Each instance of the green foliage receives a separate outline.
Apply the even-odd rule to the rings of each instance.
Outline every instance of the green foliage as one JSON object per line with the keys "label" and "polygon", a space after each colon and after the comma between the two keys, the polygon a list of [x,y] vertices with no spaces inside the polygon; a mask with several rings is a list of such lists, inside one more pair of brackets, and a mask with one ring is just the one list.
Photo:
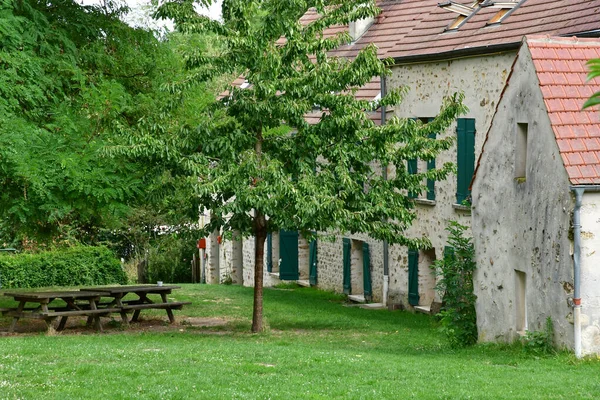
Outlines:
{"label": "green foliage", "polygon": [[[326,1],[226,0],[223,4],[223,24],[197,14],[191,1],[167,3],[158,10],[157,16],[173,18],[180,32],[210,34],[219,39],[220,50],[212,54],[201,50],[186,52],[186,65],[189,70],[188,78],[179,87],[228,74],[242,74],[251,86],[244,89],[233,87],[223,99],[208,109],[208,115],[197,130],[202,143],[201,152],[195,160],[200,179],[194,182],[200,201],[216,215],[206,230],[218,229],[263,237],[266,232],[282,229],[298,230],[303,233],[333,231],[368,233],[373,238],[420,247],[428,243],[427,238],[409,239],[403,234],[414,218],[413,203],[406,193],[425,190],[423,183],[427,179],[443,180],[454,168],[450,164],[422,173],[408,174],[405,161],[415,158],[430,160],[453,144],[453,135],[439,135],[437,140],[428,137],[433,132],[444,132],[457,115],[466,111],[458,95],[446,101],[438,117],[429,124],[393,118],[384,126],[376,126],[369,115],[381,106],[392,106],[402,99],[403,89],[391,90],[380,101],[358,101],[353,93],[377,76],[387,75],[390,61],[379,61],[376,46],[367,46],[352,60],[331,56],[330,51],[351,41],[347,32],[325,38],[322,31],[327,27],[375,15],[379,12],[373,0]],[[313,6],[323,17],[304,26],[298,19]],[[395,167],[396,174],[386,180],[381,176],[381,164]],[[304,117],[318,107],[319,122],[309,126]]]}
{"label": "green foliage", "polygon": [[152,242],[148,250],[148,255],[147,276],[148,282],[157,282],[157,281],[182,283],[191,281],[191,266],[190,262],[193,255],[197,250],[195,246],[195,240],[186,240],[175,234],[169,235],[162,235]]}
{"label": "green foliage", "polygon": [[546,325],[544,330],[540,331],[527,331],[525,335],[521,339],[524,351],[530,354],[538,355],[555,353],[554,342],[554,328],[552,320],[549,316],[546,320]]}
{"label": "green foliage", "polygon": [[3,288],[29,288],[53,286],[81,286],[115,284],[125,284],[127,279],[119,261],[110,250],[104,247],[94,247],[78,246],[70,248],[43,252],[35,254],[22,253],[13,255],[0,255],[0,280]]}
{"label": "green foliage", "polygon": [[[117,68],[101,61],[118,58],[122,53],[115,45],[123,35],[118,35],[117,30],[125,31],[118,18],[120,11],[116,8],[111,13],[92,7],[84,7],[69,1],[55,3],[2,0],[0,4],[0,157],[0,179],[3,189],[0,199],[0,226],[5,240],[31,236],[54,238],[62,235],[66,240],[91,226],[107,224],[127,211],[126,203],[140,188],[140,175],[135,173],[132,165],[120,160],[110,160],[100,157],[99,150],[106,139],[106,130],[120,119],[133,99],[123,80],[110,78]],[[145,36],[137,32],[138,39]]]}
{"label": "green foliage", "polygon": [[[176,39],[159,41],[150,31],[131,27],[120,20],[123,10],[114,2],[106,2],[101,6],[84,6],[72,1],[49,2],[0,0],[0,181],[3,189],[0,195],[0,244],[17,245],[30,238],[38,242],[96,243],[99,229],[116,228],[135,206],[150,204],[162,212],[169,196],[178,199],[166,205],[181,219],[196,221],[198,204],[187,182],[195,169],[188,167],[190,153],[197,151],[198,143],[173,134],[199,118],[198,114],[190,110],[189,104],[199,105],[214,99],[202,85],[183,94],[169,92],[170,83],[180,78],[184,70],[184,61],[177,51],[189,41]],[[130,138],[134,132],[152,145],[151,150],[123,152],[118,149],[130,145]],[[190,151],[178,158],[178,146]]]}
{"label": "green foliage", "polygon": [[471,238],[465,236],[466,227],[452,220],[446,229],[449,233],[448,244],[443,259],[437,260],[433,266],[439,278],[436,287],[442,298],[443,304],[439,315],[441,319],[442,330],[453,347],[471,346],[477,342],[477,330],[475,304],[476,297],[473,289],[473,273],[476,267],[474,259],[474,248]]}
{"label": "green foliage", "polygon": [[[367,45],[351,60],[331,55],[331,51],[352,41],[347,32],[325,37],[326,28],[378,15],[375,0],[322,0],[318,1],[244,0],[223,0],[223,24],[197,14],[192,0],[164,3],[155,14],[162,18],[172,18],[181,33],[213,35],[221,46],[214,54],[197,49],[186,52],[187,79],[175,88],[182,90],[192,84],[231,74],[242,74],[249,84],[242,87],[231,87],[221,100],[208,108],[206,118],[195,131],[201,146],[193,162],[198,174],[193,181],[200,202],[212,212],[213,219],[205,227],[206,234],[215,230],[255,236],[255,276],[259,277],[256,286],[253,331],[261,331],[263,247],[267,233],[282,229],[300,231],[304,236],[314,232],[362,232],[376,239],[418,247],[429,244],[426,238],[408,238],[403,233],[414,219],[413,201],[407,194],[425,190],[424,181],[444,179],[453,169],[451,162],[423,173],[409,174],[406,164],[409,159],[430,160],[453,145],[453,135],[430,138],[431,133],[444,131],[465,108],[458,95],[446,100],[439,115],[428,125],[392,118],[385,126],[377,126],[370,117],[378,109],[399,104],[404,89],[393,89],[379,100],[358,100],[354,93],[374,78],[389,74],[390,60],[379,60],[376,45]],[[304,25],[299,19],[314,6],[321,17]],[[384,180],[381,167],[393,166],[396,174]],[[316,111],[320,118],[316,124],[309,124],[304,117]]]}
{"label": "green foliage", "polygon": [[[587,62],[588,67],[590,71],[588,75],[588,81],[600,76],[600,59],[592,59]],[[584,103],[583,108],[593,107],[600,104],[600,92],[596,92]]]}

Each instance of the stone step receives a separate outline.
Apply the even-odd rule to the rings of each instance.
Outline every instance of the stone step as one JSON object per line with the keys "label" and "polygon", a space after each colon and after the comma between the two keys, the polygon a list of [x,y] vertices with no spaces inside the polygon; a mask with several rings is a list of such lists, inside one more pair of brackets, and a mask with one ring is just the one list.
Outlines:
{"label": "stone step", "polygon": [[311,286],[309,280],[297,280],[297,284],[300,286],[306,287],[310,287]]}
{"label": "stone step", "polygon": [[366,303],[366,301],[363,293],[358,295],[348,295],[348,299],[353,302],[358,303]]}
{"label": "stone step", "polygon": [[415,311],[420,312],[426,314],[431,314],[431,307],[429,306],[414,306]]}
{"label": "stone step", "polygon": [[386,309],[388,308],[384,306],[383,303],[368,303],[364,304],[360,304],[359,307],[365,309]]}

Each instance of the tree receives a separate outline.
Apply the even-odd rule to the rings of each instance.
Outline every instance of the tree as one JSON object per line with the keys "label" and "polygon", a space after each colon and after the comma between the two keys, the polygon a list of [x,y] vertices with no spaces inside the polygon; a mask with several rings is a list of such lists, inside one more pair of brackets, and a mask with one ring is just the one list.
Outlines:
{"label": "tree", "polygon": [[[451,135],[432,140],[429,134],[444,131],[464,108],[459,95],[447,100],[438,117],[428,124],[394,118],[384,126],[376,126],[369,116],[369,112],[396,104],[401,100],[403,89],[392,90],[380,100],[372,102],[357,100],[352,93],[376,76],[386,75],[390,61],[379,61],[376,46],[366,46],[353,61],[330,56],[329,51],[351,41],[346,32],[328,38],[322,34],[325,28],[376,15],[375,0],[299,0],[283,2],[279,0],[223,0],[223,24],[195,14],[192,0],[163,4],[156,16],[174,18],[177,29],[185,33],[209,32],[219,37],[223,48],[213,56],[199,51],[187,53],[188,82],[201,81],[225,74],[242,74],[250,85],[245,88],[231,88],[227,96],[210,108],[206,120],[198,129],[202,144],[199,155],[198,197],[212,210],[214,217],[207,227],[207,233],[219,228],[226,232],[238,231],[255,237],[255,264],[253,332],[262,331],[262,301],[264,244],[267,233],[281,229],[297,230],[309,238],[313,232],[363,232],[376,239],[418,247],[428,244],[427,238],[408,238],[403,234],[414,218],[413,203],[406,193],[423,191],[425,179],[443,179],[454,169],[450,163],[423,173],[409,174],[406,161],[415,158],[430,160],[454,143]],[[312,6],[322,17],[304,26],[299,20]],[[320,109],[321,117],[318,123],[309,126],[304,117],[315,108]],[[380,166],[391,166],[395,172],[385,180]]]}
{"label": "tree", "polygon": [[[181,125],[197,125],[199,116],[195,113],[200,105],[212,101],[215,97],[202,85],[184,94],[169,92],[169,84],[184,72],[183,59],[177,55],[178,48],[192,44],[197,48],[201,40],[175,37],[170,40],[158,40],[150,30],[130,27],[119,19],[125,10],[113,2],[105,2],[103,7],[83,6],[71,0],[47,1],[26,0],[22,1],[0,0],[0,180],[3,189],[0,195],[0,243],[15,245],[32,238],[38,243],[96,241],[101,228],[112,230],[122,225],[135,206],[153,210],[173,223],[197,221],[198,201],[188,191],[187,179],[198,171],[185,169],[187,153],[180,157],[173,157],[162,138],[172,137]],[[146,157],[130,147],[132,132],[138,137],[152,137],[155,152]],[[178,147],[195,152],[197,146],[180,134]],[[128,152],[118,151],[126,145]]]}
{"label": "tree", "polygon": [[[590,71],[588,75],[588,81],[600,76],[600,59],[593,59],[587,62]],[[587,108],[595,106],[600,104],[600,92],[596,92],[584,103],[583,108]]]}

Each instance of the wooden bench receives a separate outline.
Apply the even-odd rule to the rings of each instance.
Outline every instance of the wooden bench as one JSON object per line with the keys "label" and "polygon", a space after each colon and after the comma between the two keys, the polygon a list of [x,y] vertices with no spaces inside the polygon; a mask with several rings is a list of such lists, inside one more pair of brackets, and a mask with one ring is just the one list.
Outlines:
{"label": "wooden bench", "polygon": [[150,303],[136,304],[128,303],[123,305],[122,309],[126,311],[138,310],[147,309],[172,309],[181,310],[184,305],[193,304],[190,302],[170,302],[166,303]]}
{"label": "wooden bench", "polygon": [[114,313],[118,313],[122,310],[118,308],[100,308],[102,309],[90,310],[92,309],[82,310],[76,310],[54,311],[45,312],[39,313],[45,317],[80,316],[100,315]]}

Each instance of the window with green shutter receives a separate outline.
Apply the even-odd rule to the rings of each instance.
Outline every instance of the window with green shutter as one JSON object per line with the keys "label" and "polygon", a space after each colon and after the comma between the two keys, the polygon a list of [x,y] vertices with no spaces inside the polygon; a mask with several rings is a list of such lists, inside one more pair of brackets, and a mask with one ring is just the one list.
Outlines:
{"label": "window with green shutter", "polygon": [[[409,159],[407,163],[408,173],[412,175],[416,174],[418,171],[418,161],[415,157],[415,159]],[[409,192],[408,195],[409,198],[413,199],[418,197],[418,193],[416,192]]]}
{"label": "window with green shutter", "polygon": [[470,195],[469,187],[473,176],[475,163],[475,119],[462,118],[457,120],[457,182],[456,203],[460,204],[467,199]]}
{"label": "window with green shutter", "polygon": [[[434,201],[435,199],[435,180],[431,179],[427,179],[427,200],[431,200]],[[435,169],[436,165],[435,158],[432,159],[428,161],[427,162],[427,170],[429,171],[433,169]],[[430,140],[431,139],[435,139],[437,134],[433,133],[429,135]]]}
{"label": "window with green shutter", "polygon": [[[435,201],[435,181],[432,179],[427,179],[426,186],[427,187],[426,198],[428,200]],[[407,161],[407,166],[409,174],[414,174],[418,173],[418,159],[412,159]],[[435,158],[431,160],[427,160],[427,171],[435,169],[436,165]],[[435,118],[427,117],[414,118],[420,121],[425,124],[430,123]],[[422,194],[413,192],[409,192],[408,195],[411,198],[420,198]],[[435,139],[437,134],[433,133],[429,135],[429,139]]]}

